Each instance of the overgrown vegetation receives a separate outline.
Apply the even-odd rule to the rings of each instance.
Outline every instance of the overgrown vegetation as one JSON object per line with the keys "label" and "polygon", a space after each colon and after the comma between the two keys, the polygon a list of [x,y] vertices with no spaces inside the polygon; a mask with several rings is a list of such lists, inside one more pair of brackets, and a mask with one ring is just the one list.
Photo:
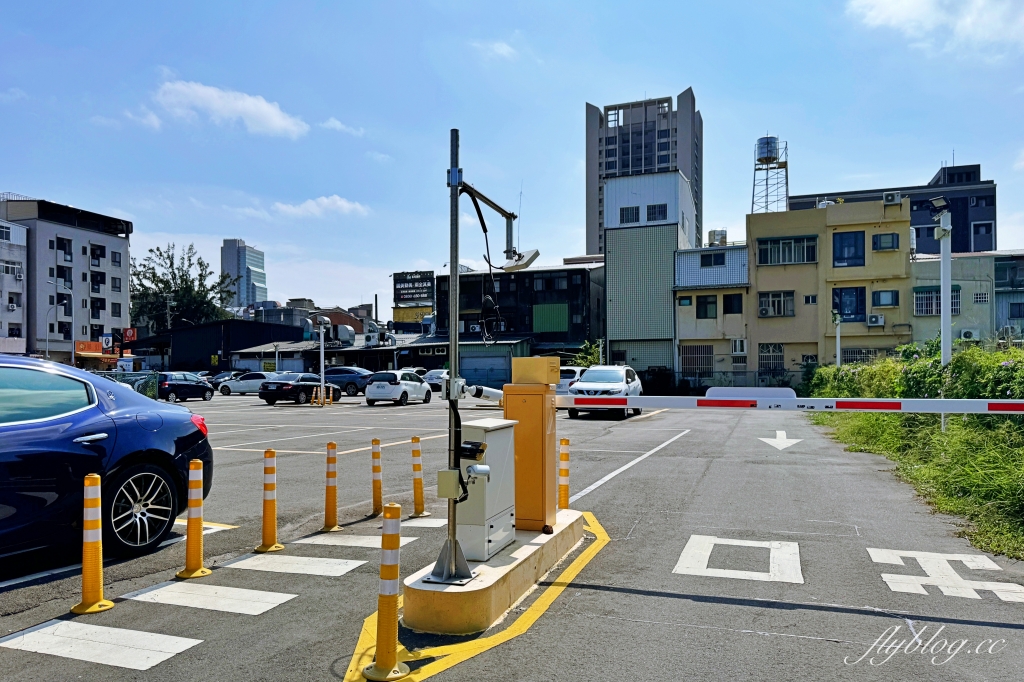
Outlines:
{"label": "overgrown vegetation", "polygon": [[[1024,559],[1024,418],[977,415],[946,415],[947,431],[941,431],[939,415],[844,413],[814,414],[813,422],[834,427],[836,437],[853,449],[881,454],[897,462],[896,474],[910,483],[940,512],[959,515],[968,519],[961,532],[979,549]],[[991,350],[971,346],[955,354],[949,366],[942,368],[936,342],[898,348],[899,356],[864,365],[819,367],[803,386],[808,394],[821,397],[977,398],[1024,399],[1024,352],[1018,349]]]}
{"label": "overgrown vegetation", "polygon": [[574,366],[589,368],[590,366],[600,364],[600,345],[586,341],[581,349],[568,364]]}

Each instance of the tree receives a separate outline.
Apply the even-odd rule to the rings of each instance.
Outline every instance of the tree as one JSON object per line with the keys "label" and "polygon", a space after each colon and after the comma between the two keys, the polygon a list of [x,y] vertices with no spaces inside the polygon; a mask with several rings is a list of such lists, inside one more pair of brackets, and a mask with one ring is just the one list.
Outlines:
{"label": "tree", "polygon": [[140,264],[133,257],[131,276],[131,317],[140,326],[148,325],[155,334],[168,329],[168,301],[170,301],[170,324],[171,328],[186,324],[198,324],[232,317],[224,308],[231,300],[239,278],[231,279],[226,272],[211,282],[216,275],[209,264],[197,252],[193,243],[178,254],[174,243],[169,243],[166,248],[152,248]]}
{"label": "tree", "polygon": [[578,354],[571,360],[571,365],[585,368],[594,365],[600,364],[601,360],[600,355],[600,345],[586,341]]}

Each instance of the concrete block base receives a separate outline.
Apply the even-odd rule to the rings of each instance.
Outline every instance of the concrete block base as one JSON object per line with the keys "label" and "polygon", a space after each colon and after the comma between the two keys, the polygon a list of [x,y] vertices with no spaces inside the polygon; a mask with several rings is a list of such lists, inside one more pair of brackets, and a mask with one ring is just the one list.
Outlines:
{"label": "concrete block base", "polygon": [[471,634],[486,630],[533,587],[537,582],[583,538],[584,517],[581,512],[573,510],[559,510],[553,535],[546,535],[538,532],[516,530],[514,543],[486,562],[469,562],[470,568],[476,572],[476,577],[464,586],[447,585],[423,582],[433,569],[433,563],[405,579],[403,624],[416,631],[441,634]]}

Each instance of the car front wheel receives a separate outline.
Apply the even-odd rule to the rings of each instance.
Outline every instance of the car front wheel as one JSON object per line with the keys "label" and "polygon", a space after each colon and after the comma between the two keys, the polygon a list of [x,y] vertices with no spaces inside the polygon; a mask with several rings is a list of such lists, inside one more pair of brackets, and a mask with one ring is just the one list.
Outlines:
{"label": "car front wheel", "polygon": [[178,506],[174,484],[170,474],[164,469],[152,464],[141,464],[129,468],[114,477],[103,494],[105,520],[103,524],[104,544],[115,554],[125,556],[139,555],[155,549],[164,540],[171,529]]}
{"label": "car front wheel", "polygon": [[213,390],[206,390],[203,395],[203,399],[204,401],[208,401],[212,400],[213,394],[214,396]]}
{"label": "car front wheel", "polygon": [[346,395],[350,396],[350,397],[358,395],[359,391],[358,387],[355,383],[350,383],[345,386],[345,391]]}
{"label": "car front wheel", "polygon": [[428,390],[425,394],[423,399],[423,403],[428,405],[431,401],[432,395],[430,391]]}
{"label": "car front wheel", "polygon": [[231,388],[228,386],[222,386],[220,389],[221,394],[225,396],[229,396],[231,393]]}

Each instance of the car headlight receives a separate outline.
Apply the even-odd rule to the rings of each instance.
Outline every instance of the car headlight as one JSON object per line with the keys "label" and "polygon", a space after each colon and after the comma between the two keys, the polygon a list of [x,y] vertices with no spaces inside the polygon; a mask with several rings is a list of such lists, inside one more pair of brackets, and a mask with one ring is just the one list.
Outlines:
{"label": "car headlight", "polygon": [[569,388],[568,391],[571,394],[577,394],[578,392],[576,388]]}
{"label": "car headlight", "polygon": [[610,389],[608,392],[609,395],[617,395],[622,393],[623,389],[619,388],[621,389]]}

